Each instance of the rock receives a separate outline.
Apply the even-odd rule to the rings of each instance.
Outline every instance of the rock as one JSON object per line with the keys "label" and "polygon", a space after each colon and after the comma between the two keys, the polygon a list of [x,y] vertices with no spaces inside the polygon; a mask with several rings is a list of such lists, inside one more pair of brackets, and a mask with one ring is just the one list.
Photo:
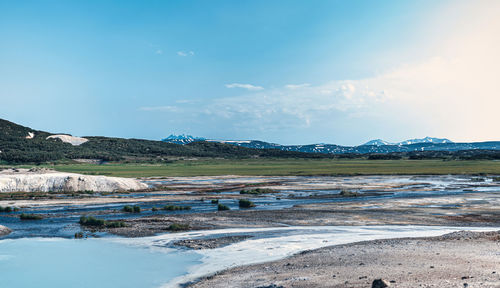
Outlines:
{"label": "rock", "polygon": [[3,236],[8,235],[11,231],[10,229],[4,226],[0,225],[0,237]]}
{"label": "rock", "polygon": [[390,286],[389,282],[383,279],[375,279],[372,283],[372,288],[383,288],[388,287]]}

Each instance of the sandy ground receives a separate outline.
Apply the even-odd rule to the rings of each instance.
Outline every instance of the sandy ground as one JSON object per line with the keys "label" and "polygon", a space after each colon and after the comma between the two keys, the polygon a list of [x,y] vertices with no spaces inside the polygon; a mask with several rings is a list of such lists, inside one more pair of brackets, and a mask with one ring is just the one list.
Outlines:
{"label": "sandy ground", "polygon": [[483,233],[465,232],[458,232],[439,237],[429,238],[380,240],[328,247],[304,252],[282,260],[230,269],[202,279],[189,287],[371,287],[372,281],[380,278],[390,282],[390,287],[500,287],[500,231]]}

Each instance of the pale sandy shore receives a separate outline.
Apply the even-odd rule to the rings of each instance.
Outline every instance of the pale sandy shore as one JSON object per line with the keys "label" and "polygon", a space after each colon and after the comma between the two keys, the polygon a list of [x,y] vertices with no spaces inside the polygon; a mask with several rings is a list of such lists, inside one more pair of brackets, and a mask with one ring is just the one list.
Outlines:
{"label": "pale sandy shore", "polygon": [[328,247],[304,252],[282,260],[260,264],[233,268],[202,279],[188,287],[371,287],[373,280],[381,278],[389,282],[391,287],[500,287],[500,231],[496,232],[458,232],[438,237],[426,238],[411,238],[369,241]]}

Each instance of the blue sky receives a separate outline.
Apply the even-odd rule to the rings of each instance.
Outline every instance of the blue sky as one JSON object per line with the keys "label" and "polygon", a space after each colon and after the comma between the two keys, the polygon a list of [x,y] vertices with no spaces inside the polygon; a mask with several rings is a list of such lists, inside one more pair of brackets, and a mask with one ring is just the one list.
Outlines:
{"label": "blue sky", "polygon": [[[185,133],[214,139],[256,139],[287,144],[300,144],[322,142],[353,145],[375,138],[397,141],[413,137],[438,136],[460,141],[498,140],[500,134],[485,123],[494,123],[498,118],[490,107],[498,103],[497,91],[494,85],[484,87],[488,77],[476,77],[479,70],[483,75],[497,59],[494,52],[497,42],[490,42],[498,33],[493,11],[499,12],[494,1],[180,1],[0,1],[0,117],[41,130],[70,133],[77,136],[97,135],[154,139],[160,139],[172,133]],[[477,53],[487,55],[476,68]],[[479,85],[482,97],[471,95]]]}

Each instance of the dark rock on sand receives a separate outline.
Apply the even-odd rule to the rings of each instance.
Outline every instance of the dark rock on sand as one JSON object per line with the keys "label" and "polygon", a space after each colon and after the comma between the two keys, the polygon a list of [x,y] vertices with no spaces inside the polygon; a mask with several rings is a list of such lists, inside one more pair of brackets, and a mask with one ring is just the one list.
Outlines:
{"label": "dark rock on sand", "polygon": [[377,279],[372,282],[372,286],[370,287],[375,288],[382,288],[389,287],[390,285],[388,281],[381,279]]}

